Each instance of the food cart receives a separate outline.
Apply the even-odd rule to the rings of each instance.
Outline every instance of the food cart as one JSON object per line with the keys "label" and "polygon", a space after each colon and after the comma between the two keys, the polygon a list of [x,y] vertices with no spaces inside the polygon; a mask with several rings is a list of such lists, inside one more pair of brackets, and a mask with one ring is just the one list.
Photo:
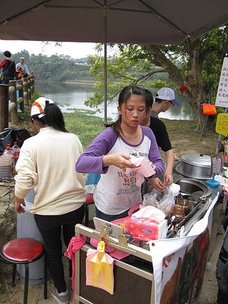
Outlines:
{"label": "food cart", "polygon": [[76,236],[83,235],[90,239],[103,240],[112,248],[129,254],[129,256],[120,260],[115,258],[114,265],[114,293],[110,294],[102,289],[86,285],[86,253],[91,246],[89,241],[76,253],[75,258],[76,271],[75,280],[75,290],[76,304],[82,303],[87,304],[128,304],[132,303],[155,304],[159,304],[192,303],[198,297],[202,283],[206,263],[210,240],[210,234],[212,222],[213,208],[218,198],[219,193],[218,189],[212,190],[202,182],[194,180],[182,178],[178,181],[181,186],[181,191],[189,194],[192,192],[201,192],[202,196],[196,199],[195,206],[186,218],[175,227],[175,231],[168,231],[167,238],[144,243],[136,242],[123,232],[121,228],[114,224],[97,219],[95,228],[90,228],[80,224],[76,225]]}

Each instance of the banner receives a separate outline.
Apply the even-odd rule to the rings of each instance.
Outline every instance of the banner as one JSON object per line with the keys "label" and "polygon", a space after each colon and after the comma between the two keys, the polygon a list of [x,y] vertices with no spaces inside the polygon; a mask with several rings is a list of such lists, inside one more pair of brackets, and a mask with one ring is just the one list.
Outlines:
{"label": "banner", "polygon": [[215,105],[218,106],[228,108],[228,57],[225,57],[224,59],[220,77],[219,85],[218,87],[216,99]]}
{"label": "banner", "polygon": [[200,291],[203,279],[205,267],[207,259],[207,252],[209,247],[210,231],[212,224],[212,211],[217,201],[219,193],[217,195],[211,203],[204,217],[196,223],[193,226],[187,236],[153,241],[149,242],[152,259],[154,279],[155,299],[155,304],[180,304],[193,303]]}

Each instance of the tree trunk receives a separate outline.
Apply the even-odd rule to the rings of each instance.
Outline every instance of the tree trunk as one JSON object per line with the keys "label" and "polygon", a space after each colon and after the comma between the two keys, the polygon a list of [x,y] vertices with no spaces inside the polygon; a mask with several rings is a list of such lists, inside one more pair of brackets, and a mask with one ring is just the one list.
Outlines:
{"label": "tree trunk", "polygon": [[179,87],[185,80],[186,82],[187,89],[185,94],[188,99],[188,101],[192,108],[195,109],[198,114],[197,117],[197,123],[196,130],[200,131],[203,122],[203,118],[201,106],[203,101],[205,98],[204,89],[204,85],[202,77],[202,59],[200,56],[200,41],[198,40],[193,41],[188,41],[189,54],[188,63],[189,69],[187,78],[185,79],[176,65],[167,58],[166,54],[162,52],[159,46],[151,45],[142,47],[146,49],[150,56],[151,61],[157,66],[161,67],[169,74],[170,80],[174,82]]}
{"label": "tree trunk", "polygon": [[189,64],[190,68],[188,77],[187,82],[188,87],[191,94],[194,99],[193,102],[195,103],[198,114],[197,117],[197,121],[196,130],[200,132],[201,126],[202,128],[204,118],[202,114],[202,104],[205,98],[204,91],[204,86],[202,76],[202,63],[200,59],[200,45],[196,39],[193,43],[190,39],[188,44],[190,57],[189,55]]}

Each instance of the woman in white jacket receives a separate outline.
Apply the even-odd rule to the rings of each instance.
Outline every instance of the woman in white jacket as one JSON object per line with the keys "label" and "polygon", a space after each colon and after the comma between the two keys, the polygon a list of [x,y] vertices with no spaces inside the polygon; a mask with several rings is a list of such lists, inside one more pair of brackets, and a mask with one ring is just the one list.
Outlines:
{"label": "woman in white jacket", "polygon": [[66,247],[74,235],[75,224],[82,222],[84,214],[83,202],[85,201],[84,179],[82,174],[76,172],[74,168],[77,160],[82,153],[82,146],[78,137],[74,134],[70,133],[66,130],[62,113],[58,106],[54,104],[52,100],[41,97],[34,102],[31,109],[31,116],[32,122],[38,134],[24,141],[20,151],[20,155],[16,165],[15,188],[15,208],[18,213],[24,212],[24,208],[25,204],[24,199],[30,189],[34,188],[36,195],[34,200],[34,204],[31,209],[40,232],[43,238],[48,260],[48,265],[50,273],[54,282],[55,288],[51,293],[58,303],[69,303],[70,297],[66,287],[62,258],[61,229],[63,232],[63,236]]}

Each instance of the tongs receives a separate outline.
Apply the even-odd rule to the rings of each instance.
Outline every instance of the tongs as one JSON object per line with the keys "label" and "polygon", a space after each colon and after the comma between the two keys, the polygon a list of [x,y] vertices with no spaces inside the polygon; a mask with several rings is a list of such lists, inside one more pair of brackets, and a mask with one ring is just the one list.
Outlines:
{"label": "tongs", "polygon": [[197,204],[194,208],[194,209],[190,211],[190,213],[183,218],[183,220],[175,225],[173,225],[173,221],[175,220],[175,216],[168,216],[166,217],[168,224],[168,233],[167,235],[169,238],[177,236],[177,235],[181,228],[182,227],[195,215],[202,206],[202,205],[206,203],[206,200],[204,199],[200,199]]}

